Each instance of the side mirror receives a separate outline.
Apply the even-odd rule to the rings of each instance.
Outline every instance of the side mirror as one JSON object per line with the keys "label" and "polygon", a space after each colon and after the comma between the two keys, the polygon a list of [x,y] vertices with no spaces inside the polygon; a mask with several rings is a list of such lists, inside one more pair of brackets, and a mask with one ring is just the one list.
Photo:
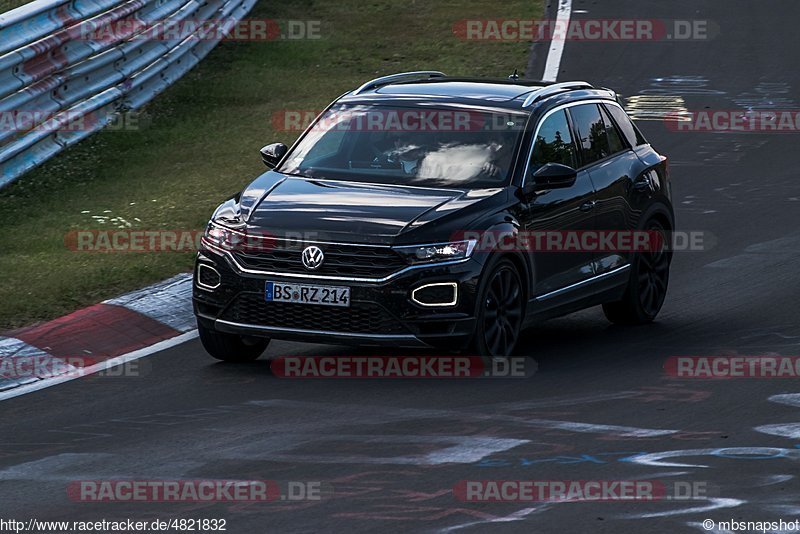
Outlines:
{"label": "side mirror", "polygon": [[261,154],[263,163],[270,169],[275,168],[288,151],[288,147],[282,143],[274,143],[261,148]]}
{"label": "side mirror", "polygon": [[569,166],[557,163],[547,163],[538,169],[533,175],[533,182],[537,188],[546,188],[550,189],[571,187],[575,183],[577,176],[577,171]]}

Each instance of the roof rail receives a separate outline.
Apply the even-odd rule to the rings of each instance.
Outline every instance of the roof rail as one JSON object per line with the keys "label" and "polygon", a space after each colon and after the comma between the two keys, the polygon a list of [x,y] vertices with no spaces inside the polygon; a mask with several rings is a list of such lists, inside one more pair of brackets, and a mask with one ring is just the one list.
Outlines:
{"label": "roof rail", "polygon": [[412,71],[380,77],[365,83],[353,92],[352,95],[357,95],[367,90],[407,79],[425,79],[443,77],[447,76],[443,73],[438,71]]}
{"label": "roof rail", "polygon": [[604,87],[601,87],[597,88],[608,92],[609,92],[612,97],[619,103],[621,103],[619,95],[612,89],[611,89]]}
{"label": "roof rail", "polygon": [[531,105],[535,102],[545,97],[564,91],[580,89],[593,89],[594,87],[587,82],[579,81],[574,81],[568,82],[555,83],[530,93],[525,100],[522,107],[527,107]]}

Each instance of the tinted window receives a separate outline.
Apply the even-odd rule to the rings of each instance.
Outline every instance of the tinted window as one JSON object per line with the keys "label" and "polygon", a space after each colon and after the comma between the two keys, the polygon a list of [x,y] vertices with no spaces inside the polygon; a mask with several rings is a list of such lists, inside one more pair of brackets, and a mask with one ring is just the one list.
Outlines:
{"label": "tinted window", "polygon": [[611,154],[615,154],[624,150],[627,148],[613,122],[605,111],[601,109],[604,123],[609,147]]}
{"label": "tinted window", "polygon": [[631,146],[636,146],[644,144],[647,144],[647,142],[632,122],[626,113],[619,107],[613,105],[609,105],[605,107],[612,115],[617,125],[622,131]]}
{"label": "tinted window", "polygon": [[506,113],[443,107],[439,109],[426,106],[392,106],[353,104],[342,104],[331,108],[321,115],[287,157],[278,172],[312,178],[433,187],[492,188],[507,185],[527,119],[526,115],[512,112]]}
{"label": "tinted window", "polygon": [[347,132],[343,130],[334,130],[319,139],[307,153],[305,158],[312,160],[318,160],[330,156],[334,156],[341,151],[346,137]]}
{"label": "tinted window", "polygon": [[570,110],[583,159],[583,164],[588,165],[606,157],[610,154],[604,123],[599,109],[596,104],[586,104],[573,107]]}
{"label": "tinted window", "polygon": [[533,173],[546,163],[559,163],[573,167],[577,167],[576,149],[570,131],[564,110],[560,110],[547,117],[541,125],[538,131],[531,161],[530,172]]}

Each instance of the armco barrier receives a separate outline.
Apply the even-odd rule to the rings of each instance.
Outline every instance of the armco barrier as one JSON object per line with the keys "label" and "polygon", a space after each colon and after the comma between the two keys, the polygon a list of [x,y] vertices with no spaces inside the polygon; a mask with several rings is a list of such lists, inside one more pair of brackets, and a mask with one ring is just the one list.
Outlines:
{"label": "armco barrier", "polygon": [[[38,0],[0,15],[0,115],[31,119],[21,127],[0,127],[0,189],[26,172],[68,147],[109,124],[119,112],[140,108],[181,77],[207,55],[219,41],[219,36],[229,30],[251,10],[256,0]],[[144,28],[153,35],[182,21],[209,21],[209,25],[198,25],[194,33],[173,36],[170,31],[155,40],[136,33]],[[118,30],[131,27],[129,34]],[[113,31],[102,32],[113,25]]]}

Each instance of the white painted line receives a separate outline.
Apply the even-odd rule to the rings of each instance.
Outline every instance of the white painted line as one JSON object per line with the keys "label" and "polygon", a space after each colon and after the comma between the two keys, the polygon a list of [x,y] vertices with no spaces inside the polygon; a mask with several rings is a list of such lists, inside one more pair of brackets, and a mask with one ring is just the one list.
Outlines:
{"label": "white painted line", "polygon": [[30,384],[24,385],[0,394],[0,401],[6,400],[27,394],[93,374],[136,360],[146,357],[179,345],[198,337],[197,329],[147,347],[83,368],[80,374],[72,373],[65,375],[44,379]]}
{"label": "white painted line", "polygon": [[558,31],[554,32],[553,39],[548,54],[543,76],[543,80],[554,82],[557,80],[566,39],[568,25],[570,20],[572,0],[559,0],[559,5],[557,13],[556,24],[557,29],[564,29],[564,35],[558,35]]}

